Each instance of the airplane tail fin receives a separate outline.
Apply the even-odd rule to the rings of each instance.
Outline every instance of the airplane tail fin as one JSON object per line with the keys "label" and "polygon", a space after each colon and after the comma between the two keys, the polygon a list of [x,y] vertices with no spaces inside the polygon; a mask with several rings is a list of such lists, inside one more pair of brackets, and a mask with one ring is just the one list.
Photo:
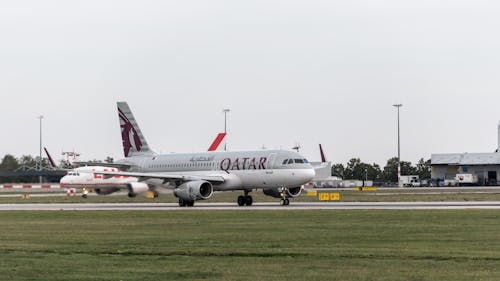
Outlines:
{"label": "airplane tail fin", "polygon": [[219,133],[211,145],[208,149],[208,151],[215,151],[217,150],[224,139],[226,135],[226,133]]}
{"label": "airplane tail fin", "polygon": [[118,111],[119,119],[121,130],[124,153],[124,156],[127,157],[147,155],[153,155],[155,152],[151,151],[137,123],[131,110],[126,102],[117,102]]}
{"label": "airplane tail fin", "polygon": [[49,153],[46,147],[44,147],[44,150],[47,156],[50,163],[51,167],[55,169],[58,168],[55,162]]}
{"label": "airplane tail fin", "polygon": [[324,150],[323,152],[322,146],[320,143],[319,145],[321,157],[321,162],[323,163],[327,162],[326,159],[325,155],[324,154]]}

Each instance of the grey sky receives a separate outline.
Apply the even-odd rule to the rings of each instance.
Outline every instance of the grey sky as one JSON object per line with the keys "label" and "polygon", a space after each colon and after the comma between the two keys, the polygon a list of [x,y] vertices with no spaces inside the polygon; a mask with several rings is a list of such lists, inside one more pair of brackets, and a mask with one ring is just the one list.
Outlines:
{"label": "grey sky", "polygon": [[362,161],[382,164],[397,153],[396,112],[391,104],[402,103],[402,159],[414,162],[435,152],[491,152],[498,146],[496,129],[500,116],[500,36],[500,2],[483,0],[425,1],[292,1],[288,0],[220,1],[26,1],[0,2],[0,101],[1,135],[0,158],[7,154],[38,154],[38,114],[44,114],[44,144],[57,155],[63,149],[80,151],[85,159],[121,158],[121,147],[115,101],[128,101],[151,147],[159,152],[189,152],[205,150],[217,132],[223,129],[223,108],[229,108],[230,149],[289,148],[299,142],[303,147],[302,153],[311,160],[319,159],[317,144],[323,143],[328,158],[335,162],[344,162],[353,157],[360,157]]}

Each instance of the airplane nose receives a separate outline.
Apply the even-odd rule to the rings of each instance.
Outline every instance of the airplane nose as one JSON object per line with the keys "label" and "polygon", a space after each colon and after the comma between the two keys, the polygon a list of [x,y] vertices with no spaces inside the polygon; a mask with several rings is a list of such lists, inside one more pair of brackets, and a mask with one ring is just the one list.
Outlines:
{"label": "airplane nose", "polygon": [[70,184],[70,180],[67,176],[63,176],[65,177],[62,177],[60,181],[60,185],[61,187],[65,187],[69,182]]}

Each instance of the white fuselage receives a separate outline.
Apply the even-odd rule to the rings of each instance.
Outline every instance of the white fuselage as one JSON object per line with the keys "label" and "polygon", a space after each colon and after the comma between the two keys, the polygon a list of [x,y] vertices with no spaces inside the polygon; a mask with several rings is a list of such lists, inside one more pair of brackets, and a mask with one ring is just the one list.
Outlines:
{"label": "white fuselage", "polygon": [[[130,172],[149,173],[168,175],[183,175],[187,177],[224,177],[224,183],[214,184],[214,190],[219,191],[227,190],[260,189],[286,187],[297,187],[307,183],[315,176],[314,168],[301,156],[295,152],[279,150],[262,150],[260,151],[220,152],[210,152],[186,154],[169,154],[136,156],[127,158],[117,161],[117,163],[131,166]],[[175,187],[175,180],[164,182],[159,179],[147,179],[148,183],[153,185]]]}
{"label": "white fuselage", "polygon": [[119,169],[112,168],[99,166],[87,166],[85,167],[81,167],[70,170],[67,175],[60,179],[60,184],[61,188],[78,188],[76,189],[85,188],[89,189],[104,188],[126,188],[129,183],[138,181],[138,179],[134,177],[124,176],[116,176],[109,178],[104,177],[96,172],[119,172]]}

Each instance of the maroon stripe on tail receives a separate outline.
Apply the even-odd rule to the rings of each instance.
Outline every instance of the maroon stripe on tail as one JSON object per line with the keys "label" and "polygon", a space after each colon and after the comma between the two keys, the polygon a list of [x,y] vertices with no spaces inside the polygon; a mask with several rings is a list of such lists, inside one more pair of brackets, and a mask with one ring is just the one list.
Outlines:
{"label": "maroon stripe on tail", "polygon": [[321,157],[321,162],[324,162],[322,163],[326,162],[326,158],[324,154],[324,152],[322,148],[322,146],[320,143],[319,145]]}
{"label": "maroon stripe on tail", "polygon": [[49,160],[50,164],[52,168],[57,168],[57,166],[54,161],[53,159],[46,148],[44,147],[45,152]]}

